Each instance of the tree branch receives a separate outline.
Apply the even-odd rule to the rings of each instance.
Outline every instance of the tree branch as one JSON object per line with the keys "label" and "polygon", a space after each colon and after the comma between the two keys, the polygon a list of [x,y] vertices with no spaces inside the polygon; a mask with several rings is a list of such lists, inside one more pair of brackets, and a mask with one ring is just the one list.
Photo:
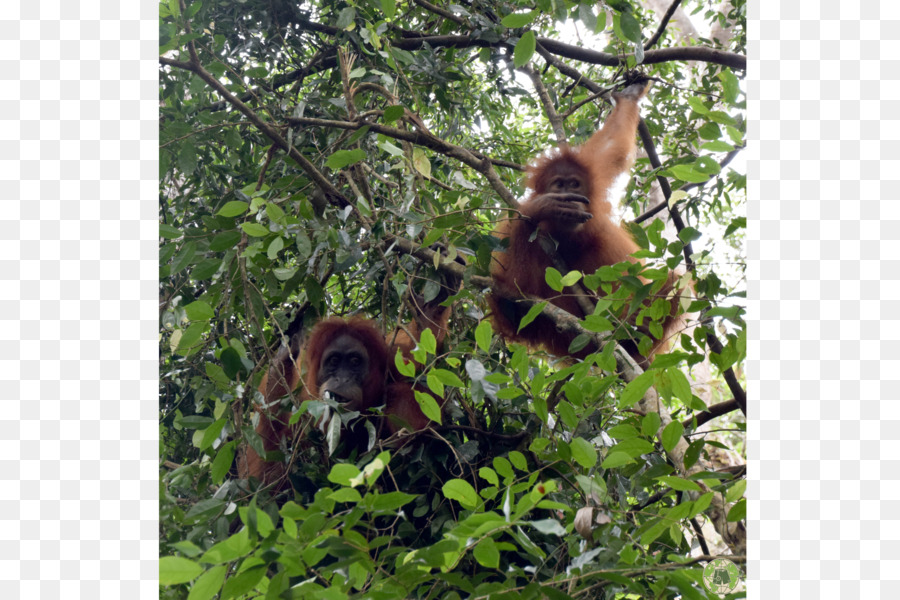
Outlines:
{"label": "tree branch", "polygon": [[674,0],[664,15],[657,30],[644,46],[644,50],[646,51],[653,47],[660,39],[674,13],[677,9],[681,2],[681,0]]}

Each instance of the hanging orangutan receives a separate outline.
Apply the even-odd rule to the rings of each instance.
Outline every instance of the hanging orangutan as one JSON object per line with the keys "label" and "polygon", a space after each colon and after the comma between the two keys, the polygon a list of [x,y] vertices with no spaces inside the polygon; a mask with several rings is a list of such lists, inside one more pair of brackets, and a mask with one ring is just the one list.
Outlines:
{"label": "hanging orangutan", "polygon": [[[527,185],[532,194],[520,207],[521,217],[504,221],[497,227],[496,236],[510,240],[507,251],[495,253],[491,270],[494,286],[488,297],[495,329],[507,339],[542,348],[556,356],[581,358],[598,349],[590,344],[574,354],[568,349],[575,336],[560,333],[550,319],[541,315],[521,330],[517,331],[521,318],[526,315],[529,307],[515,301],[521,298],[548,299],[555,305],[580,318],[585,316],[574,296],[557,293],[546,284],[545,275],[546,268],[555,264],[542,245],[541,237],[551,236],[557,242],[556,253],[567,268],[591,274],[601,267],[634,260],[630,255],[639,248],[629,234],[611,220],[612,207],[607,197],[609,189],[618,176],[630,168],[634,161],[635,136],[639,119],[639,102],[649,88],[644,83],[636,83],[611,96],[614,107],[602,128],[580,147],[564,146],[535,160],[528,168]],[[662,349],[680,321],[677,315],[677,302],[670,301],[671,311],[664,321],[662,338],[654,341],[650,355]],[[638,353],[636,340],[627,339],[620,342],[639,364],[646,366],[650,359]],[[666,298],[674,287],[675,277],[671,272],[666,283],[656,296]]]}

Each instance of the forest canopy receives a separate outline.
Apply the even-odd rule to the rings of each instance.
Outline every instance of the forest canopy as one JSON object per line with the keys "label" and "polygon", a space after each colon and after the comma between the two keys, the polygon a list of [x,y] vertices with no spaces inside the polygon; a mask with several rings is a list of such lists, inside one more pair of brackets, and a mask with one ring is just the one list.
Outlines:
{"label": "forest canopy", "polygon": [[[159,116],[160,397],[160,595],[166,598],[740,598],[746,551],[745,235],[746,191],[741,155],[746,139],[746,5],[743,0],[473,1],[171,0],[160,2]],[[598,348],[584,358],[568,359],[503,339],[493,326],[488,305],[493,257],[507,249],[494,230],[528,200],[526,165],[555,147],[584,143],[610,115],[612,95],[637,78],[653,83],[640,108],[636,162],[610,193],[614,216],[640,246],[632,262],[581,274],[560,263],[543,274],[550,289],[592,302],[581,319],[538,300],[527,305],[523,324],[539,314],[575,338],[570,349]],[[365,317],[386,334],[411,323],[422,302],[450,308],[445,340],[423,333],[408,363],[396,360],[431,422],[429,429],[349,447],[345,426],[359,415],[341,413],[327,398],[283,399],[297,423],[306,423],[304,438],[267,456],[285,466],[290,484],[278,489],[239,477],[238,464],[248,447],[265,455],[256,427],[263,400],[259,383],[274,361],[326,317]],[[664,315],[650,301],[672,270],[678,275],[684,323],[667,349],[640,366],[621,344],[630,339],[645,355]],[[720,556],[738,568],[708,570]],[[441,289],[449,279],[460,284],[450,295]]]}

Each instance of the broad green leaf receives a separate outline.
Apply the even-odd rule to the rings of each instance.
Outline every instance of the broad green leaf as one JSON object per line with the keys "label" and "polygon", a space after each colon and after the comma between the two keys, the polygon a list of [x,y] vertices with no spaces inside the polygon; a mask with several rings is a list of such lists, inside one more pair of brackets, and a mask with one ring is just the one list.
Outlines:
{"label": "broad green leaf", "polygon": [[677,491],[693,491],[700,492],[701,490],[700,486],[694,482],[673,476],[662,476],[655,479],[661,483],[668,486]]}
{"label": "broad green leaf", "polygon": [[183,235],[182,231],[174,227],[161,223],[159,226],[159,234],[161,238],[168,239],[177,239]]}
{"label": "broad green leaf", "polygon": [[659,429],[661,422],[659,414],[655,412],[650,412],[642,419],[641,426],[641,431],[644,435],[649,437],[655,435]]}
{"label": "broad green leaf", "polygon": [[742,498],[746,490],[747,484],[747,480],[739,480],[727,490],[725,498],[727,502],[735,502]]}
{"label": "broad green leaf", "polygon": [[414,168],[425,177],[431,177],[431,164],[423,149],[418,146],[414,148],[412,160]]}
{"label": "broad green leaf", "polygon": [[543,301],[536,304],[531,307],[526,315],[521,319],[517,332],[521,331],[525,327],[529,324],[541,313],[544,308],[548,303],[547,301]]}
{"label": "broad green leaf", "polygon": [[515,468],[521,471],[529,471],[525,456],[520,452],[513,450],[510,451],[508,456],[510,461]]}
{"label": "broad green leaf", "polygon": [[380,0],[382,11],[387,19],[391,19],[395,16],[396,12],[396,5],[395,0]]}
{"label": "broad green leaf", "polygon": [[558,270],[552,267],[547,267],[545,274],[545,280],[549,287],[555,291],[560,292],[563,290],[562,274]]}
{"label": "broad green leaf", "polygon": [[421,409],[424,415],[432,421],[442,424],[441,408],[432,396],[426,393],[415,390],[415,398]]}
{"label": "broad green leaf", "polygon": [[328,480],[339,485],[346,486],[351,486],[351,480],[355,478],[360,474],[360,470],[355,465],[343,463],[336,463],[332,468],[328,476]]}
{"label": "broad green leaf", "polygon": [[693,166],[685,164],[673,165],[669,170],[677,179],[688,182],[695,183],[702,183],[708,180],[709,176],[703,173],[696,171]]}
{"label": "broad green leaf", "polygon": [[376,495],[372,504],[372,508],[377,511],[395,511],[401,507],[411,502],[417,498],[417,495],[396,491]]}
{"label": "broad green leaf", "polygon": [[734,522],[746,519],[746,500],[742,499],[733,506],[728,512],[726,519],[730,522]]}
{"label": "broad green leaf", "polygon": [[687,98],[687,102],[694,111],[701,115],[705,115],[709,113],[709,108],[705,105],[701,99],[695,96],[691,96]]}
{"label": "broad green leaf", "polygon": [[263,237],[267,236],[270,232],[268,228],[262,225],[257,223],[252,223],[246,222],[241,224],[241,229],[248,235],[252,237]]}
{"label": "broad green leaf", "polygon": [[185,312],[188,318],[193,321],[206,320],[212,319],[215,315],[215,313],[208,303],[197,300],[185,306]]}
{"label": "broad green leaf", "polygon": [[601,467],[605,469],[612,469],[634,462],[630,456],[622,452],[611,452],[603,462],[602,461]]}
{"label": "broad green leaf", "polygon": [[186,558],[175,556],[166,556],[159,559],[159,579],[160,585],[169,586],[187,582],[192,580],[203,572],[203,568],[195,562]]}
{"label": "broad green leaf", "polygon": [[592,468],[597,462],[597,453],[595,448],[586,440],[580,437],[574,437],[570,443],[570,447],[573,459],[586,469]]}
{"label": "broad green leaf", "polygon": [[431,355],[435,355],[437,350],[436,338],[430,329],[426,329],[421,332],[419,341],[418,343],[419,347],[423,349]]}
{"label": "broad green leaf", "polygon": [[354,164],[365,159],[365,152],[360,149],[354,149],[352,150],[339,150],[332,154],[326,161],[326,165],[333,170],[338,170]]}
{"label": "broad green leaf", "polygon": [[203,573],[191,587],[187,600],[211,600],[221,589],[224,582],[227,569],[227,565],[218,565]]}
{"label": "broad green leaf", "polygon": [[249,529],[242,529],[228,538],[215,544],[208,550],[204,554],[199,560],[202,562],[212,564],[220,564],[236,560],[249,553],[253,550],[254,544],[249,538]]}
{"label": "broad green leaf", "polygon": [[444,385],[453,387],[464,388],[465,384],[461,381],[457,375],[451,371],[439,368],[434,368],[428,373],[437,379]]}
{"label": "broad green leaf", "polygon": [[636,44],[640,44],[642,36],[641,35],[641,26],[634,16],[628,12],[624,12],[619,15],[621,32],[624,38],[633,42]]}
{"label": "broad green leaf", "polygon": [[653,383],[653,372],[644,372],[626,385],[620,397],[617,405],[619,409],[629,408],[641,399]]}
{"label": "broad green leaf", "polygon": [[505,16],[501,21],[501,25],[508,28],[520,28],[531,24],[539,13],[533,10],[527,13],[512,13]]}
{"label": "broad green leaf", "polygon": [[216,214],[222,217],[235,217],[244,214],[251,206],[245,202],[241,202],[240,200],[233,200],[230,202],[226,202],[225,204]]}
{"label": "broad green leaf", "polygon": [[225,477],[232,466],[235,454],[234,445],[233,441],[222,446],[216,454],[211,467],[211,476],[214,483],[221,485]]}
{"label": "broad green leaf", "polygon": [[402,351],[398,349],[394,358],[396,367],[401,375],[408,377],[415,377],[415,365],[411,361],[407,363],[403,356]]}
{"label": "broad green leaf", "polygon": [[499,486],[499,480],[496,472],[492,469],[488,467],[481,467],[479,470],[479,476],[480,476],[491,484],[495,486]]}
{"label": "broad green leaf", "polygon": [[473,555],[478,563],[484,567],[489,568],[498,568],[500,555],[496,544],[492,538],[486,537],[479,542],[473,549]]}
{"label": "broad green leaf", "polygon": [[471,484],[461,479],[452,479],[444,484],[442,488],[443,493],[446,498],[457,501],[466,508],[476,508],[480,501],[478,496]]}
{"label": "broad green leaf", "polygon": [[399,119],[404,116],[405,110],[403,106],[399,105],[393,105],[386,108],[385,107],[383,119],[385,123],[390,123],[394,121]]}
{"label": "broad green leaf", "polygon": [[514,51],[514,64],[516,68],[520,68],[530,61],[536,49],[536,38],[533,31],[527,31],[516,44]]}
{"label": "broad green leaf", "polygon": [[485,352],[489,352],[493,332],[490,320],[484,319],[479,323],[474,332],[476,343],[481,350]]}

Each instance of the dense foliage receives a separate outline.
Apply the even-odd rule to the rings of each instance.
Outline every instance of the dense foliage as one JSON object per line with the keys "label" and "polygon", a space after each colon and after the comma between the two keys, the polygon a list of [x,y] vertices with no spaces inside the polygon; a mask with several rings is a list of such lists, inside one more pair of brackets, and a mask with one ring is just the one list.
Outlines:
{"label": "dense foliage", "polygon": [[[496,0],[404,1],[169,0],[160,4],[160,568],[162,598],[716,598],[702,584],[703,565],[722,554],[742,568],[745,542],[743,375],[745,344],[743,260],[745,178],[729,165],[744,144],[745,2],[674,2],[677,15],[726,34],[715,39],[693,38],[636,0],[500,2]],[[624,188],[620,213],[643,248],[644,269],[602,269],[596,274],[546,274],[557,290],[576,283],[610,293],[580,326],[585,336],[639,335],[613,317],[630,305],[647,324],[662,316],[638,303],[671,268],[690,274],[696,298],[685,304],[691,328],[643,374],[612,341],[586,361],[569,364],[498,338],[485,315],[491,252],[501,249],[491,232],[523,193],[523,165],[564,136],[576,144],[594,132],[610,108],[605,96],[634,69],[656,80],[643,111],[642,152]],[[291,491],[276,494],[236,478],[235,460],[244,443],[257,443],[252,418],[259,381],[277,348],[324,316],[363,314],[389,330],[409,320],[409,289],[433,299],[441,273],[458,253],[467,264],[443,349],[422,340],[412,376],[448,401],[440,422],[405,445],[349,451],[329,432],[313,431],[294,456]]]}

